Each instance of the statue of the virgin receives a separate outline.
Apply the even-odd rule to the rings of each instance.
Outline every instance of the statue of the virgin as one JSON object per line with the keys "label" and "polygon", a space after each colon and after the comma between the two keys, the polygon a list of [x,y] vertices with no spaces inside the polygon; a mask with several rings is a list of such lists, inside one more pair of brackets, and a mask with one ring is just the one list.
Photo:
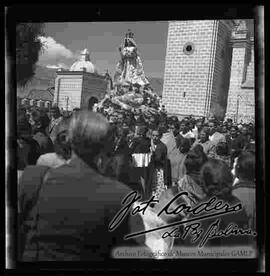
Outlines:
{"label": "statue of the virgin", "polygon": [[129,30],[125,37],[123,44],[119,48],[121,59],[118,63],[116,67],[116,72],[114,77],[114,81],[117,86],[121,86],[124,83],[129,83],[132,85],[136,84],[140,86],[144,86],[150,83],[145,76],[141,59],[138,53],[137,46],[134,39],[134,34]]}

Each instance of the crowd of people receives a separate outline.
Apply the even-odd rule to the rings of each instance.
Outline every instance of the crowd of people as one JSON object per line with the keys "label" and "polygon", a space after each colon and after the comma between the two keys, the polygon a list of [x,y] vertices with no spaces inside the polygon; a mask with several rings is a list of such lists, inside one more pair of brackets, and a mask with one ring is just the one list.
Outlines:
{"label": "crowd of people", "polygon": [[[75,109],[71,112],[62,112],[56,105],[49,110],[19,107],[17,114],[17,148],[19,195],[20,237],[20,255],[22,260],[100,260],[109,257],[112,247],[124,244],[148,244],[146,235],[142,240],[123,241],[123,236],[135,229],[145,227],[143,215],[134,222],[132,216],[127,219],[113,232],[108,231],[108,225],[116,213],[121,209],[122,200],[130,191],[137,191],[141,201],[147,200],[152,197],[161,201],[169,198],[182,191],[187,191],[189,195],[183,199],[187,204],[194,206],[214,196],[232,204],[239,201],[244,209],[235,217],[227,216],[227,223],[230,219],[240,226],[256,230],[255,201],[255,127],[253,123],[246,124],[242,123],[236,124],[230,119],[219,121],[214,116],[197,118],[188,116],[180,120],[175,116],[169,116],[163,106],[158,113],[146,118],[140,109],[130,112],[115,112],[108,107],[94,111]],[[229,244],[241,241],[235,237],[224,239],[214,239],[213,244]],[[189,242],[178,239],[175,244]],[[172,220],[164,217],[166,223]]]}

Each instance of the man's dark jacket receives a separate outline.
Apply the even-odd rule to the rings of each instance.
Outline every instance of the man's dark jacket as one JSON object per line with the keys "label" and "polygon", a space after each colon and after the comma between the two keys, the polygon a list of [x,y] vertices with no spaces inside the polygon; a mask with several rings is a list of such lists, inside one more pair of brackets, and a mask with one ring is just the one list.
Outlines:
{"label": "man's dark jacket", "polygon": [[90,167],[80,159],[76,157],[70,163],[54,169],[49,169],[45,174],[45,178],[38,195],[37,191],[47,167],[35,166],[27,167],[22,176],[19,189],[19,239],[21,258],[19,258],[23,261],[102,261],[110,258],[112,249],[116,246],[135,244],[133,240],[124,241],[122,237],[132,231],[130,228],[130,218],[127,217],[114,231],[108,231],[110,221],[123,206],[121,202],[131,191],[128,187],[118,181],[112,180],[99,174],[96,170]]}

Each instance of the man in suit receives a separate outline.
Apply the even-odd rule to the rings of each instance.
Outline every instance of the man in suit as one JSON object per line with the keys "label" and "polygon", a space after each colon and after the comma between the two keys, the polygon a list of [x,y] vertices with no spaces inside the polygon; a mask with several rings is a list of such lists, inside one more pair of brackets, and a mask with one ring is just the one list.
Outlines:
{"label": "man in suit", "polygon": [[39,145],[40,149],[40,154],[42,155],[48,153],[54,152],[54,147],[53,143],[51,139],[46,132],[46,128],[48,127],[49,123],[49,118],[45,112],[41,112],[37,110],[35,110],[31,112],[30,118],[30,122],[32,126],[33,137],[34,141],[35,139]]}
{"label": "man in suit", "polygon": [[[20,261],[103,261],[111,258],[111,252],[117,246],[135,244],[134,240],[123,240],[124,235],[134,231],[131,226],[134,217],[127,215],[119,226],[112,231],[108,230],[110,223],[123,206],[121,202],[132,190],[125,185],[117,181],[101,175],[98,170],[98,164],[103,161],[102,156],[111,150],[112,138],[109,122],[100,114],[88,111],[83,111],[72,117],[69,128],[69,137],[72,149],[72,157],[70,163],[64,165],[57,168],[50,168],[39,166],[32,166],[25,169],[19,184],[19,241],[20,246],[19,257]],[[143,223],[139,228],[143,229]]]}
{"label": "man in suit", "polygon": [[174,121],[169,123],[169,128],[170,130],[173,134],[175,138],[177,148],[179,148],[181,143],[181,141],[185,138],[178,132],[180,131],[179,127],[179,123],[178,121]]}
{"label": "man in suit", "polygon": [[61,116],[59,108],[57,106],[53,106],[50,111],[51,115],[51,120],[48,128],[48,132],[50,137],[53,143],[55,141],[56,137],[56,127],[60,122],[62,120],[62,116]]}
{"label": "man in suit", "polygon": [[203,126],[202,121],[201,119],[197,119],[196,122],[196,123],[193,129],[192,130],[193,134],[194,132],[195,139],[198,139],[199,137],[200,131],[201,131]]}
{"label": "man in suit", "polygon": [[135,134],[129,146],[129,154],[131,154],[132,158],[132,167],[130,171],[130,179],[131,177],[133,184],[137,183],[137,185],[136,185],[142,194],[146,193],[145,192],[145,183],[147,176],[148,168],[150,161],[151,157],[150,150],[151,143],[150,138],[146,136],[147,131],[147,127],[143,124],[139,124],[135,126]]}

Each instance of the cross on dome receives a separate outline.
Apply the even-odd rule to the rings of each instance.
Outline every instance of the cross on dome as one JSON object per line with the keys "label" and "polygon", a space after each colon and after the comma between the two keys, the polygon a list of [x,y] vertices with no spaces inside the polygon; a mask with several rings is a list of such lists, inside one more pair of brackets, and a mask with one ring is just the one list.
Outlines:
{"label": "cross on dome", "polygon": [[86,47],[83,51],[82,50],[80,54],[81,56],[80,60],[83,61],[90,61],[90,54],[87,48]]}
{"label": "cross on dome", "polygon": [[97,71],[94,65],[90,60],[90,54],[87,48],[84,49],[84,50],[80,52],[80,59],[73,63],[74,64],[70,67],[70,71],[84,71],[90,73],[97,73]]}

